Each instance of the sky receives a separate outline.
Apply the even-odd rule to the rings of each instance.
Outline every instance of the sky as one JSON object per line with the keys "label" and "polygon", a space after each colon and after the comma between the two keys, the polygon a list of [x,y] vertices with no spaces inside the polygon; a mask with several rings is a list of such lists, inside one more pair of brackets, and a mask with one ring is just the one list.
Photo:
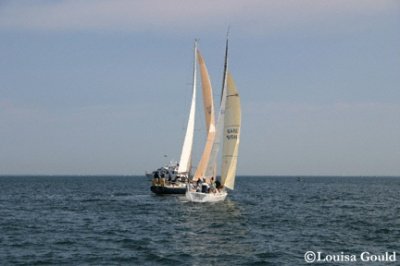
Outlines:
{"label": "sky", "polygon": [[[241,95],[242,111],[242,125],[238,167],[238,175],[400,175],[400,5],[399,1],[351,0],[324,1],[308,0],[246,0],[189,1],[173,0],[58,0],[16,1],[2,0],[0,4],[0,175],[37,174],[53,175],[62,174],[92,175],[104,174],[139,175],[179,158],[188,116],[191,93],[194,38],[200,38],[199,47],[206,61],[214,91],[214,98],[218,99],[222,82],[223,62],[226,30],[230,27],[229,67]],[[198,162],[205,139],[204,122],[198,100],[194,162]]]}

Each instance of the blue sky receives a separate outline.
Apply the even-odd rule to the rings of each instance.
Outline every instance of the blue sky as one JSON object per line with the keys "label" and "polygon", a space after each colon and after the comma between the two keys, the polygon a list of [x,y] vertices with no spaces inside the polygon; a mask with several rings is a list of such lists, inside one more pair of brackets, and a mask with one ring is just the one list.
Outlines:
{"label": "blue sky", "polygon": [[[238,168],[238,174],[287,175],[400,175],[400,4],[396,1],[257,1],[180,1],[176,0],[120,1],[98,0],[44,1],[1,1],[0,9],[0,174],[141,174],[179,157],[189,106],[192,75],[192,48],[194,38],[200,38],[200,48],[208,66],[216,98],[220,90],[226,29],[230,24],[230,68],[241,95],[243,111],[242,135]],[[200,113],[196,129],[195,161],[199,159],[205,135],[203,121]]]}

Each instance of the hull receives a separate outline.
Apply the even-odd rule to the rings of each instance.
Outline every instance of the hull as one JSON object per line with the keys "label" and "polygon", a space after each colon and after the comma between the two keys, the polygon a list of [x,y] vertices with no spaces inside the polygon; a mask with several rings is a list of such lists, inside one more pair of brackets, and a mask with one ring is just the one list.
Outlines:
{"label": "hull", "polygon": [[227,195],[227,192],[225,191],[214,193],[209,193],[195,192],[187,191],[185,195],[187,200],[191,201],[192,202],[197,202],[201,203],[208,202],[215,202],[224,201]]}
{"label": "hull", "polygon": [[184,186],[164,186],[154,185],[152,186],[151,187],[151,191],[156,194],[185,194],[186,190],[186,187]]}

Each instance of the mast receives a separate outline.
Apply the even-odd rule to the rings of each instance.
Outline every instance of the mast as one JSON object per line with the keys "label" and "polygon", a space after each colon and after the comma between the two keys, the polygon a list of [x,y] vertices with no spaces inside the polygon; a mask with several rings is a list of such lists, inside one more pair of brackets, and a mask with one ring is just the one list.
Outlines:
{"label": "mast", "polygon": [[226,47],[225,52],[224,67],[222,83],[221,94],[220,103],[222,102],[223,96],[223,92],[225,88],[226,84],[226,77],[228,69],[228,51],[229,35],[230,27],[228,27],[226,38]]}
{"label": "mast", "polygon": [[197,66],[196,68],[197,60],[197,38],[194,43],[194,50],[193,73],[193,80],[192,97],[190,110],[188,122],[185,136],[182,148],[180,160],[178,170],[178,174],[185,175],[189,175],[190,170],[191,166],[191,162],[193,143],[195,123],[196,96],[197,76]]}
{"label": "mast", "polygon": [[221,92],[220,107],[217,120],[216,127],[216,131],[213,145],[207,169],[205,174],[208,178],[212,176],[216,177],[217,167],[217,157],[220,147],[224,122],[225,109],[226,95],[227,77],[228,65],[228,54],[229,32],[229,27],[226,37],[226,45],[224,63],[224,70],[222,84]]}

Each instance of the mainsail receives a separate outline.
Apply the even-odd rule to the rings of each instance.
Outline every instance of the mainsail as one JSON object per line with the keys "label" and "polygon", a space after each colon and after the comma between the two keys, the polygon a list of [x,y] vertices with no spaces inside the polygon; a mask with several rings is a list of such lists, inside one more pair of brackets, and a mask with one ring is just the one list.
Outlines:
{"label": "mainsail", "polygon": [[235,178],[239,144],[240,140],[241,112],[240,98],[232,77],[229,71],[227,77],[226,104],[225,109],[224,124],[222,161],[221,178],[222,184],[226,187],[230,189],[234,189],[234,184]]}
{"label": "mainsail", "polygon": [[200,69],[201,82],[202,86],[202,91],[204,110],[205,114],[206,130],[208,133],[210,125],[214,124],[214,106],[213,101],[212,88],[207,68],[204,60],[199,50],[197,52],[197,57]]}
{"label": "mainsail", "polygon": [[203,99],[206,122],[207,136],[206,142],[201,159],[195,173],[193,180],[196,180],[201,177],[204,177],[206,171],[210,156],[211,150],[213,146],[215,135],[215,128],[214,107],[213,100],[211,83],[209,77],[206,65],[199,51],[198,52],[198,60],[200,68],[201,79],[202,83]]}
{"label": "mainsail", "polygon": [[197,70],[196,63],[197,65],[197,41],[195,41],[194,48],[194,54],[193,77],[193,88],[191,105],[187,127],[184,142],[182,148],[181,156],[180,158],[178,170],[178,174],[183,175],[188,175],[190,171],[191,165],[191,159],[193,143],[195,123],[196,88],[197,80],[196,74]]}

